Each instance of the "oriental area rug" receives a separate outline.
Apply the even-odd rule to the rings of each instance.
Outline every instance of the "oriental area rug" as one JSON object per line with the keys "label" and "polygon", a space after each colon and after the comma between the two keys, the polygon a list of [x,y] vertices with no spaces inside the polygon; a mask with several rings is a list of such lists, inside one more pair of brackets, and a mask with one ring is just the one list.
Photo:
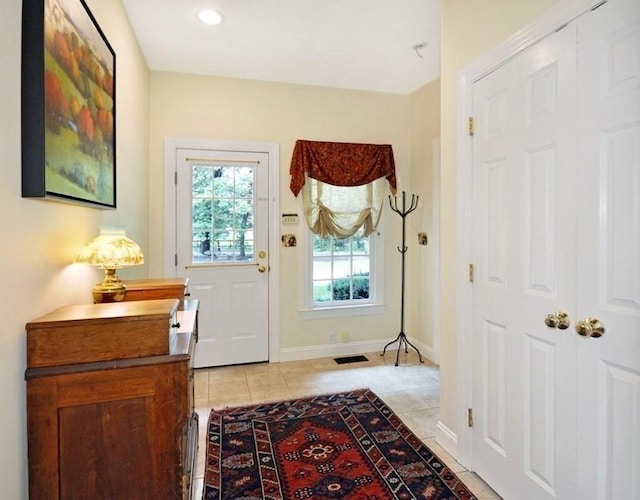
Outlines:
{"label": "oriental area rug", "polygon": [[367,388],[355,391],[212,411],[209,415],[203,496],[205,500],[226,500],[347,499],[370,500],[403,499],[475,499],[468,489],[448,467],[406,427],[378,396]]}

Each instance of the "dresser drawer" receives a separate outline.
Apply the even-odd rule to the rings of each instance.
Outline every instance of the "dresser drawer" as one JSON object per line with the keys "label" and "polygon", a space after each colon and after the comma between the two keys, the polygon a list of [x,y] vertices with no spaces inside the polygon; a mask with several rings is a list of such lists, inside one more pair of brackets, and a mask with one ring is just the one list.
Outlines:
{"label": "dresser drawer", "polygon": [[170,335],[177,322],[176,318],[179,301],[174,299],[157,300],[123,303],[111,303],[69,306],[59,308],[27,324],[27,368],[46,367],[162,355],[168,355],[170,351]]}

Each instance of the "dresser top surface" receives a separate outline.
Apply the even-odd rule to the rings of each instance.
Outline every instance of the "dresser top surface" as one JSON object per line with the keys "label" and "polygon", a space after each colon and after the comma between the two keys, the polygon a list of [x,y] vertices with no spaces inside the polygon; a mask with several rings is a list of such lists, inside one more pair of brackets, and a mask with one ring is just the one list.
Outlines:
{"label": "dresser top surface", "polygon": [[179,287],[186,288],[189,280],[188,278],[154,278],[150,279],[127,280],[123,281],[128,290],[146,289],[162,289],[174,287]]}
{"label": "dresser top surface", "polygon": [[173,317],[178,307],[179,301],[175,299],[161,299],[157,300],[151,300],[127,302],[118,302],[98,304],[85,304],[60,307],[38,318],[27,323],[27,331],[32,327],[41,328],[50,325],[58,325],[64,322],[77,322],[90,321],[94,322],[109,321],[116,319],[127,319],[132,321],[146,319],[153,317]]}

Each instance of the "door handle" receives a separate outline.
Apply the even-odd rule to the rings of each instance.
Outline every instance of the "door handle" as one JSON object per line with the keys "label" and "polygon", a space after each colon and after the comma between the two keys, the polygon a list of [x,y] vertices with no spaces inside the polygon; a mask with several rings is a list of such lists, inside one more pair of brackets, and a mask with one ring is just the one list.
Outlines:
{"label": "door handle", "polygon": [[587,337],[598,338],[605,334],[605,330],[604,325],[596,318],[588,317],[583,320],[576,323],[575,328],[577,333],[583,337]]}
{"label": "door handle", "polygon": [[267,272],[266,271],[266,266],[262,265],[258,263],[257,265],[258,267],[258,272],[263,273]]}
{"label": "door handle", "polygon": [[570,325],[570,319],[567,313],[560,311],[556,311],[555,313],[549,314],[546,316],[544,321],[547,326],[551,328],[557,328],[561,330],[567,329]]}

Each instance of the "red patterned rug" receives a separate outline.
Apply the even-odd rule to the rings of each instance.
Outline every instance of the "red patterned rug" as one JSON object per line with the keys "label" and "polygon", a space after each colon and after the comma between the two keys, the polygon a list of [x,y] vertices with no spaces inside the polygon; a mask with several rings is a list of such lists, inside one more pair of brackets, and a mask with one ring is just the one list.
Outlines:
{"label": "red patterned rug", "polygon": [[203,498],[224,500],[295,499],[347,499],[370,500],[399,499],[471,499],[475,498],[453,472],[436,457],[371,390],[363,389],[349,392],[222,410],[212,410],[209,418]]}

